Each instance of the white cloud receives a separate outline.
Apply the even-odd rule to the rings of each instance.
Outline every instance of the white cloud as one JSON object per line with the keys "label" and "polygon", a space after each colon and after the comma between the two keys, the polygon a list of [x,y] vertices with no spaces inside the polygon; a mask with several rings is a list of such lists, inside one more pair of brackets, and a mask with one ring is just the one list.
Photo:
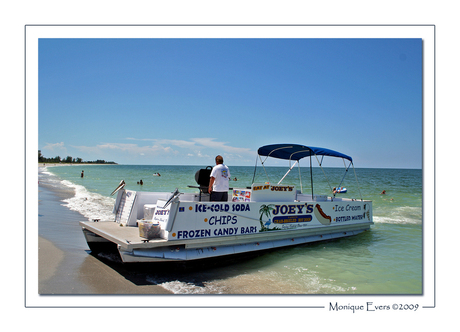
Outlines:
{"label": "white cloud", "polygon": [[176,146],[182,148],[192,148],[196,146],[195,142],[187,141],[183,140],[179,140],[159,139],[154,139],[155,143],[159,145],[171,145]]}
{"label": "white cloud", "polygon": [[234,162],[244,162],[252,161],[253,153],[249,148],[242,148],[229,146],[227,142],[220,142],[213,138],[193,138],[189,140],[159,139],[147,139],[125,138],[131,141],[140,141],[137,143],[104,143],[93,146],[71,146],[81,152],[91,156],[84,156],[84,159],[98,158],[122,162],[135,162],[168,163],[201,163],[205,161],[213,160],[216,155],[220,154],[224,156],[225,160],[231,160]]}
{"label": "white cloud", "polygon": [[249,148],[244,148],[228,146],[226,142],[221,142],[215,141],[215,138],[192,138],[192,142],[193,141],[205,147],[212,148],[226,153],[237,154],[242,154],[242,155],[246,154],[251,153],[251,149]]}
{"label": "white cloud", "polygon": [[57,151],[66,151],[66,147],[64,146],[64,142],[59,142],[61,143],[46,143],[46,144],[42,149],[42,150]]}
{"label": "white cloud", "polygon": [[148,146],[140,146],[136,144],[112,143],[106,143],[93,146],[73,146],[77,149],[82,152],[94,154],[101,153],[108,151],[112,151],[125,152],[130,154],[145,155],[150,155],[167,154],[174,153],[174,150],[170,147],[164,147],[156,145]]}
{"label": "white cloud", "polygon": [[[251,150],[249,148],[245,148],[235,147],[229,146],[227,142],[220,142],[213,138],[192,138],[188,140],[156,139],[142,138],[143,139],[129,138],[125,139],[131,140],[146,141],[150,141],[155,142],[155,146],[161,147],[168,146],[172,146],[182,148],[191,149],[195,151],[195,155],[201,155],[201,153],[198,149],[202,149],[203,147],[215,149],[224,153],[224,152],[238,154],[244,154],[251,153]],[[125,144],[128,146],[129,144]]]}

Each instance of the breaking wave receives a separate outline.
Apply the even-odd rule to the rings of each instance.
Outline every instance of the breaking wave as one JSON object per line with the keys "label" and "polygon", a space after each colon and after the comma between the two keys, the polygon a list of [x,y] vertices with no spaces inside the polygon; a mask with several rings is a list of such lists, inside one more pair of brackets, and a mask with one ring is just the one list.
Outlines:
{"label": "breaking wave", "polygon": [[84,217],[90,219],[113,220],[114,216],[112,212],[113,206],[115,202],[115,198],[103,196],[97,193],[93,193],[87,190],[84,186],[78,185],[66,180],[62,180],[61,182],[64,186],[75,189],[75,196],[62,200],[65,206],[71,210],[76,211],[83,215]]}

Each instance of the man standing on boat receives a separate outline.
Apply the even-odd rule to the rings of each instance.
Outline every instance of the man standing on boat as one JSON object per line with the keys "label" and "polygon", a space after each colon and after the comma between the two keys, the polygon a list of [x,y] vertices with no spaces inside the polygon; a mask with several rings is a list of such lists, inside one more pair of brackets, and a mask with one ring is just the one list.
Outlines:
{"label": "man standing on boat", "polygon": [[208,191],[210,194],[210,201],[228,201],[228,196],[230,173],[229,168],[223,164],[223,157],[219,155],[215,158],[216,162],[216,166],[214,166],[210,175],[210,181]]}

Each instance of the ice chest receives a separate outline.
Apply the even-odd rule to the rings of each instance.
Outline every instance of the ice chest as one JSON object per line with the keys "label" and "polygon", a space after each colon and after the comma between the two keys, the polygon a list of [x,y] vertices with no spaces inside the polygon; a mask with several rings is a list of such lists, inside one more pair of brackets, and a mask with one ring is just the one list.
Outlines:
{"label": "ice chest", "polygon": [[148,222],[138,221],[139,235],[140,237],[145,238],[151,240],[149,239],[159,238],[161,229],[159,224],[157,223]]}

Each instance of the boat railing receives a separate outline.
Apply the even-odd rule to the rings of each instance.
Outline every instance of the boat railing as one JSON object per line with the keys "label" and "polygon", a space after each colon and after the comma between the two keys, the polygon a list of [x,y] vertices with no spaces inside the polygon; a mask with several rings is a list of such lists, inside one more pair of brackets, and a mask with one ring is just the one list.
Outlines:
{"label": "boat railing", "polygon": [[313,196],[310,194],[297,194],[296,199],[296,201],[303,202],[313,202],[318,201],[316,202],[322,201],[326,201],[331,200],[331,197],[329,197],[326,195],[313,195]]}

